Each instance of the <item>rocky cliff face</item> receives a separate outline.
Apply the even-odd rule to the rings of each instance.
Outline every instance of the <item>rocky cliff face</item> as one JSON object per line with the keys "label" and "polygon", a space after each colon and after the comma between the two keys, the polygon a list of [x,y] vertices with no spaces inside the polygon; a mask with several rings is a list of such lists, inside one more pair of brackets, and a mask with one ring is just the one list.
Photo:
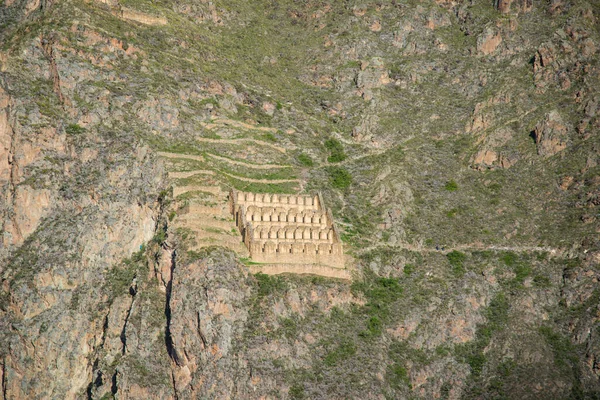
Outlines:
{"label": "rocky cliff face", "polygon": [[[599,31],[600,5],[597,1],[536,3],[529,1],[470,2],[152,1],[17,0],[0,2],[0,378],[2,399],[39,398],[425,398],[594,398],[600,392],[598,208],[600,204]],[[353,283],[314,277],[253,275],[235,254],[217,246],[196,250],[192,233],[174,224],[191,195],[174,196],[171,186],[202,187],[206,186],[286,193],[321,189],[341,229],[346,251],[355,259]]]}

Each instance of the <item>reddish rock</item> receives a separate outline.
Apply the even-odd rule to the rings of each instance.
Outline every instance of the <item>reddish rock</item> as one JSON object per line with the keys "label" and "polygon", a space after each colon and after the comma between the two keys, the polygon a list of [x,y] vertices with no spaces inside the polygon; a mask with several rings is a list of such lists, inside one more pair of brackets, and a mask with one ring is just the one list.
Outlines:
{"label": "reddish rock", "polygon": [[567,145],[568,137],[568,129],[562,120],[560,115],[557,111],[553,111],[548,114],[544,120],[537,124],[534,133],[538,154],[545,157],[551,156],[565,149]]}

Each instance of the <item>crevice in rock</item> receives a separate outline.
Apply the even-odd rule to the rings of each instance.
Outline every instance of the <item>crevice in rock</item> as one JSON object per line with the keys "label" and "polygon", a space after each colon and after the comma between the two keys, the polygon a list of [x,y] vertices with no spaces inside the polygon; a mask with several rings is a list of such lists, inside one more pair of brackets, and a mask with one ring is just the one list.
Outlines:
{"label": "crevice in rock", "polygon": [[65,105],[65,99],[62,93],[61,88],[60,78],[56,62],[54,55],[53,46],[55,39],[52,37],[47,37],[43,36],[40,38],[42,50],[44,54],[48,60],[50,65],[50,74],[53,81],[53,89],[59,100],[61,104]]}
{"label": "crevice in rock", "polygon": [[98,370],[99,361],[97,357],[93,364],[92,371],[92,379],[88,385],[87,388],[86,392],[88,400],[92,400],[93,398],[93,392],[94,388],[101,386],[103,382],[102,377],[102,372]]}
{"label": "crevice in rock", "polygon": [[200,312],[197,312],[197,332],[203,344],[203,348],[207,348],[207,341],[205,336],[202,331],[201,326]]}
{"label": "crevice in rock", "polygon": [[174,276],[176,265],[176,250],[174,250],[172,254],[171,261],[171,266],[170,279],[166,286],[166,297],[165,314],[166,318],[165,337],[165,342],[168,354],[175,363],[180,367],[180,361],[176,351],[174,347],[173,342],[171,331],[171,308],[170,304],[171,302],[172,288]]}
{"label": "crevice in rock", "polygon": [[42,0],[42,1],[40,5],[40,11],[44,12],[51,8],[53,5],[55,0]]}
{"label": "crevice in rock", "polygon": [[118,384],[117,377],[118,371],[115,371],[111,379],[111,392],[113,395],[114,398],[117,394],[118,390]]}
{"label": "crevice in rock", "polygon": [[172,370],[171,375],[171,381],[173,388],[174,398],[175,400],[179,400],[179,399],[176,386],[176,380],[175,375]]}
{"label": "crevice in rock", "polygon": [[136,277],[134,276],[132,284],[130,287],[129,293],[132,298],[130,306],[127,312],[123,326],[120,335],[120,339],[122,344],[121,353],[123,355],[125,355],[127,348],[127,341],[126,332],[128,323],[133,310],[136,298],[137,292],[136,281]]}
{"label": "crevice in rock", "polygon": [[[11,221],[15,232],[19,239],[22,239],[22,234],[15,217],[14,210],[16,206],[16,183],[18,171],[18,165],[15,158],[18,136],[17,138],[18,133],[10,122],[10,100],[5,110],[8,127],[10,131],[10,143],[8,156],[9,178],[7,196],[7,202],[10,206],[9,210],[6,211],[8,215],[7,216]],[[6,93],[7,93],[3,84],[0,89]],[[2,231],[6,228],[2,225]],[[7,219],[3,219],[4,222]]]}
{"label": "crevice in rock", "polygon": [[92,368],[91,376],[91,380],[87,387],[86,393],[88,400],[91,400],[93,397],[93,392],[94,388],[101,386],[103,382],[102,375],[102,371],[98,369],[99,363],[98,351],[104,347],[105,342],[108,328],[109,320],[108,318],[110,311],[105,315],[103,324],[101,341],[99,345],[94,349],[94,353],[96,356]]}
{"label": "crevice in rock", "polygon": [[103,327],[103,331],[100,345],[98,346],[102,349],[105,343],[107,333],[109,322],[109,311],[104,318]]}
{"label": "crevice in rock", "polygon": [[2,383],[1,381],[2,387],[2,391],[3,399],[8,399],[7,394],[7,387],[8,385],[7,380],[6,361],[5,359],[4,362],[2,364]]}

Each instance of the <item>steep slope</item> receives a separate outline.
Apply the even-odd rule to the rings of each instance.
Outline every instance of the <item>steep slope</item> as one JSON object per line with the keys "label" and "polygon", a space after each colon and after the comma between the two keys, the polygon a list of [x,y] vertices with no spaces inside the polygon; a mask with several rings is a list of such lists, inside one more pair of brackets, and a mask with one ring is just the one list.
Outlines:
{"label": "steep slope", "polygon": [[[0,277],[0,378],[3,398],[592,398],[600,392],[598,312],[600,171],[600,5],[597,1],[395,2],[319,1],[20,0],[0,2]],[[357,275],[353,284],[318,278],[252,276],[233,253],[220,247],[203,247],[228,236],[200,218],[189,230],[187,211],[194,207],[218,207],[207,188],[282,193],[322,191],[342,230],[346,249],[356,260]]]}

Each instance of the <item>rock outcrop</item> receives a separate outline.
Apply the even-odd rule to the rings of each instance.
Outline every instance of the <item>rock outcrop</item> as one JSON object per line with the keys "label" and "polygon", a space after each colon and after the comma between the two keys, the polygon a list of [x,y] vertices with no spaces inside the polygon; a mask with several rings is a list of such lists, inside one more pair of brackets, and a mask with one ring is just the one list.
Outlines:
{"label": "rock outcrop", "polygon": [[541,121],[536,126],[534,132],[538,155],[548,157],[560,152],[566,148],[568,143],[568,128],[563,121],[558,111],[552,111]]}

